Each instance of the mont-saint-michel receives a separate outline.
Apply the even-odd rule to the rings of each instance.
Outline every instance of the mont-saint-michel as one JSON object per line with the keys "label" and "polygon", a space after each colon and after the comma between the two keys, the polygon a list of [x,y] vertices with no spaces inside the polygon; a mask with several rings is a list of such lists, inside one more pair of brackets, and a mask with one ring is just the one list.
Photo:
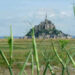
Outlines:
{"label": "mont-saint-michel", "polygon": [[[47,15],[45,19],[45,20],[38,25],[36,25],[34,26],[35,36],[37,38],[48,38],[46,39],[51,38],[71,38],[71,36],[67,34],[62,32],[61,30],[57,30],[55,26],[52,22],[53,21],[48,20],[47,17]],[[31,38],[32,30],[31,28],[30,30],[26,35],[25,37],[30,38]]]}

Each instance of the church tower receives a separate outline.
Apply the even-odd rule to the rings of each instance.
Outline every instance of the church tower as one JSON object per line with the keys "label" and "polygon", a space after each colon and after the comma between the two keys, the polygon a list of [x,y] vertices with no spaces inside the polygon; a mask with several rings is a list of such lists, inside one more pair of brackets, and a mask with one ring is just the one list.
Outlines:
{"label": "church tower", "polygon": [[47,22],[47,14],[46,12],[45,18],[45,22]]}
{"label": "church tower", "polygon": [[49,28],[47,16],[47,12],[45,18],[45,29],[48,29]]}

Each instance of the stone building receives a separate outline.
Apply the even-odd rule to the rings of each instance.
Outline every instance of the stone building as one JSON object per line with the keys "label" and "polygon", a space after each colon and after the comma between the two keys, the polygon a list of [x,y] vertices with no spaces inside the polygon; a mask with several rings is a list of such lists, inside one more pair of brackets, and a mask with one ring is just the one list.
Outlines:
{"label": "stone building", "polygon": [[[71,38],[71,36],[70,36],[67,34],[66,34],[59,30],[57,30],[55,26],[52,22],[53,21],[48,20],[47,17],[47,15],[45,19],[45,20],[38,25],[37,25],[34,27],[35,35],[36,38]],[[32,29],[27,33],[27,35],[25,36],[31,37]]]}

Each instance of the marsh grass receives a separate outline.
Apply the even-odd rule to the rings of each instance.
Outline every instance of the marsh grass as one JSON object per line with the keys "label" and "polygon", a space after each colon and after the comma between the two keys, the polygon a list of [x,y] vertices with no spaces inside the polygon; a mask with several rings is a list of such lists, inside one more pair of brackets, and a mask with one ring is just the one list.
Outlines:
{"label": "marsh grass", "polygon": [[10,36],[8,41],[10,50],[9,53],[10,51],[9,55],[10,53],[10,64],[9,61],[8,62],[7,58],[3,52],[2,51],[1,49],[0,52],[0,53],[3,59],[7,65],[10,73],[10,75],[13,75],[12,68],[11,63],[12,65],[12,56],[13,52],[12,54],[13,48],[13,36],[12,31],[12,27],[10,25],[10,33],[11,31]]}

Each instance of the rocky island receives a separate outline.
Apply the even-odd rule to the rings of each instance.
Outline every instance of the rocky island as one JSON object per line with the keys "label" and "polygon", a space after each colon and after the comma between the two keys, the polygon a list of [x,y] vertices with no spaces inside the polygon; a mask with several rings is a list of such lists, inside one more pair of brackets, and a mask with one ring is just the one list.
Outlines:
{"label": "rocky island", "polygon": [[[49,20],[47,19],[47,15],[45,19],[45,20],[38,25],[37,25],[34,27],[35,35],[36,38],[71,38],[71,36],[62,32],[62,31],[56,29],[55,25]],[[25,35],[29,38],[30,38],[32,33],[32,29],[30,29],[30,31]]]}

